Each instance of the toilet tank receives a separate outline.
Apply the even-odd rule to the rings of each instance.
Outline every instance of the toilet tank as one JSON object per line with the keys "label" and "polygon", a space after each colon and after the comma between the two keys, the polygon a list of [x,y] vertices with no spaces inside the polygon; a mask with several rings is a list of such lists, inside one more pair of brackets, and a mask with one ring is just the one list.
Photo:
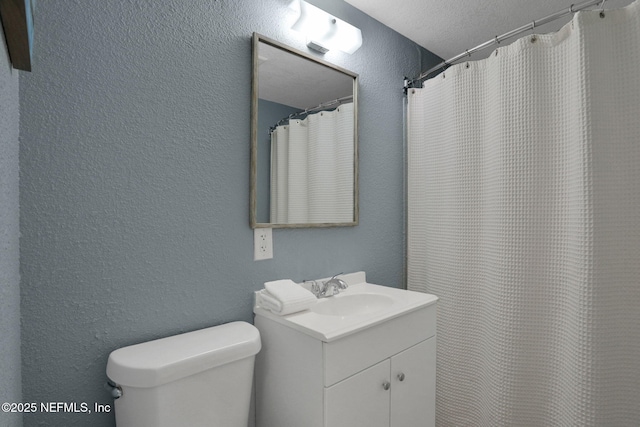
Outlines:
{"label": "toilet tank", "polygon": [[252,325],[245,322],[233,322],[222,325],[121,348],[112,352],[109,357],[107,367],[107,376],[122,389],[122,396],[115,401],[116,426],[121,427],[174,427],[178,426],[201,427],[247,427],[249,414],[255,356],[261,348],[259,331]]}

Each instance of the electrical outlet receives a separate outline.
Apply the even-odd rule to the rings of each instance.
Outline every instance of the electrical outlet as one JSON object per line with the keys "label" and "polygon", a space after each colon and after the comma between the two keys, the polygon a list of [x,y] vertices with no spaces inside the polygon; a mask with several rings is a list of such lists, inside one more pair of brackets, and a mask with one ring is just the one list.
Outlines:
{"label": "electrical outlet", "polygon": [[260,260],[271,259],[273,258],[273,251],[272,228],[255,228],[254,231],[254,261]]}

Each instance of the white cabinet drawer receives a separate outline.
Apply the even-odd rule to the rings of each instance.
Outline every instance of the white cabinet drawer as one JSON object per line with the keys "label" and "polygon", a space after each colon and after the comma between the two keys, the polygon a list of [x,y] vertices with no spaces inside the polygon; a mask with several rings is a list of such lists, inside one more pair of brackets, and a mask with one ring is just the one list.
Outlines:
{"label": "white cabinet drawer", "polygon": [[324,386],[328,387],[408,348],[435,335],[436,331],[436,305],[432,304],[426,307],[374,326],[332,342],[323,342],[324,364]]}

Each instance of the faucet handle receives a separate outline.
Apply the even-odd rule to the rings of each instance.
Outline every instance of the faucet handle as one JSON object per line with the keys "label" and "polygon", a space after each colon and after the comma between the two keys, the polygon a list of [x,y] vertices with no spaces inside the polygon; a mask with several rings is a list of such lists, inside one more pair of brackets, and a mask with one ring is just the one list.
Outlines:
{"label": "faucet handle", "polygon": [[349,285],[343,280],[337,277],[338,276],[343,274],[345,273],[339,273],[335,275],[329,280],[337,284],[337,285],[340,290],[344,290],[348,288]]}
{"label": "faucet handle", "polygon": [[317,298],[319,298],[322,292],[321,285],[318,284],[316,280],[305,280],[302,282],[307,283],[311,283],[310,290]]}
{"label": "faucet handle", "polygon": [[[337,277],[344,273],[338,273],[327,280],[323,282],[322,280],[304,280],[305,283],[311,283],[311,292],[318,298],[324,298],[333,296],[337,294],[342,290],[348,289],[348,284],[343,280]],[[331,290],[329,294],[330,288]]]}

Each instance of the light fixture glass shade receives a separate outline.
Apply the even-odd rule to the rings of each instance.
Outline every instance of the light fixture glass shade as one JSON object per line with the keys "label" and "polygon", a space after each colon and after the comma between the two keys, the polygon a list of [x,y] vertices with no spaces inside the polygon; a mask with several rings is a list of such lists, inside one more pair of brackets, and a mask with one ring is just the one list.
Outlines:
{"label": "light fixture glass shade", "polygon": [[300,15],[298,19],[292,27],[292,29],[306,35],[309,47],[324,53],[329,50],[336,49],[351,54],[355,52],[362,44],[362,35],[359,29],[346,22],[332,16],[321,9],[308,3],[303,0],[299,0],[299,5]]}

